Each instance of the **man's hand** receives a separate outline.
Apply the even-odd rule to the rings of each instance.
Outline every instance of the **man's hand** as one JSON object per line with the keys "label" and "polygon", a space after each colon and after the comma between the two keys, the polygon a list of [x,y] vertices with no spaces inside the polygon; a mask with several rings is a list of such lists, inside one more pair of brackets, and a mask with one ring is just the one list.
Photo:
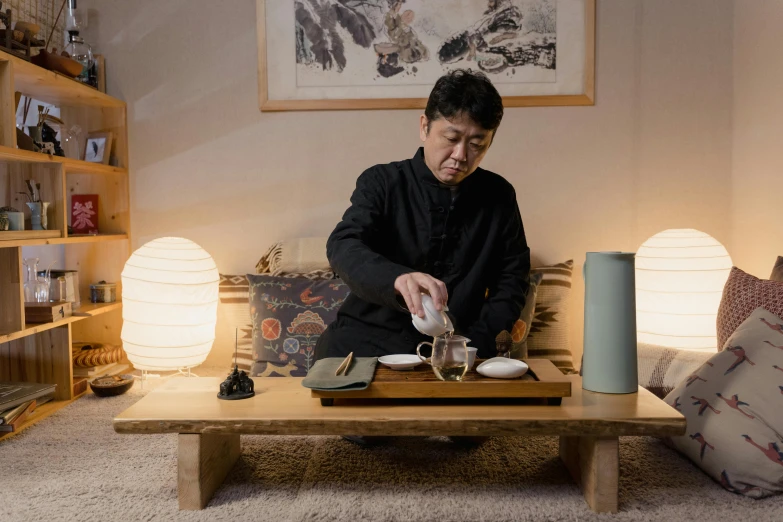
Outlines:
{"label": "man's hand", "polygon": [[425,314],[421,299],[421,292],[428,293],[432,298],[437,310],[441,310],[448,300],[448,294],[446,284],[428,274],[419,272],[412,272],[397,277],[394,284],[395,291],[402,296],[409,311],[416,314],[421,318],[425,318]]}

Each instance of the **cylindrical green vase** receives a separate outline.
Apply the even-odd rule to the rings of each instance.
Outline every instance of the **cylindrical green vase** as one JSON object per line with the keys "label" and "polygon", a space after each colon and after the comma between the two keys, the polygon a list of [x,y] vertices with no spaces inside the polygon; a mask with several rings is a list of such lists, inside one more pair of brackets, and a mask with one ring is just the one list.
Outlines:
{"label": "cylindrical green vase", "polygon": [[636,322],[635,289],[635,254],[622,252],[587,252],[583,273],[585,284],[584,344],[582,372],[583,389],[605,393],[632,393],[638,391]]}

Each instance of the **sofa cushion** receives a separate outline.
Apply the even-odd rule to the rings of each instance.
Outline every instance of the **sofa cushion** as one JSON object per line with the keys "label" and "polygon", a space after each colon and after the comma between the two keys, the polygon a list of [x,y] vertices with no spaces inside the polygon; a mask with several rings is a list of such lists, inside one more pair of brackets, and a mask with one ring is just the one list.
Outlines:
{"label": "sofa cushion", "polygon": [[683,380],[693,373],[715,354],[717,350],[711,352],[703,351],[678,349],[643,343],[638,343],[637,348],[638,374],[639,385],[650,391],[658,397],[663,398]]}
{"label": "sofa cushion", "polygon": [[537,267],[531,270],[531,276],[541,273],[542,279],[537,289],[534,316],[527,341],[529,358],[545,358],[550,360],[564,373],[575,373],[569,341],[569,307],[573,266],[573,259],[565,262],[550,266]]}
{"label": "sofa cushion", "polygon": [[718,349],[722,350],[727,340],[741,323],[758,307],[764,307],[772,313],[779,316],[783,316],[783,282],[762,280],[744,272],[737,267],[733,267],[724,288],[717,316]]}
{"label": "sofa cushion", "polygon": [[341,279],[315,280],[265,275],[248,274],[250,311],[253,327],[253,366],[250,376],[278,375],[305,376],[315,361],[315,346],[321,334],[336,317],[338,310],[349,293],[348,287]]}
{"label": "sofa cushion", "polygon": [[778,256],[769,279],[775,281],[783,282],[783,256]]}
{"label": "sofa cushion", "polygon": [[538,288],[543,278],[543,274],[539,273],[531,273],[530,276],[529,288],[525,304],[520,314],[520,318],[514,324],[511,332],[513,343],[512,349],[510,354],[512,358],[521,359],[525,359],[529,357],[528,350],[527,339],[531,329],[535,312],[535,305]]}
{"label": "sofa cushion", "polygon": [[666,396],[665,401],[683,413],[687,420],[687,432],[685,436],[672,438],[672,444],[726,489],[733,492],[757,498],[783,492],[783,382],[783,319],[763,308],[757,308],[741,324],[728,339],[724,350],[714,355]]}

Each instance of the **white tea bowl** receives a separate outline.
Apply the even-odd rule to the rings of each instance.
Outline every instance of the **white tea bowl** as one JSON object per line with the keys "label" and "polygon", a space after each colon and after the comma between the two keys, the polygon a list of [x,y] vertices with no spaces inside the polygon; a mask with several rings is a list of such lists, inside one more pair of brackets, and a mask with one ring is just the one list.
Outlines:
{"label": "white tea bowl", "polygon": [[494,357],[483,362],[475,369],[478,373],[486,377],[504,379],[511,379],[519,377],[523,375],[528,371],[529,367],[525,362],[519,360],[500,357]]}
{"label": "white tea bowl", "polygon": [[416,314],[411,314],[413,324],[418,331],[427,336],[436,337],[454,329],[451,320],[445,312],[449,308],[445,305],[441,311],[437,310],[431,296],[422,293],[421,297],[422,303],[425,313],[425,317],[421,318]]}

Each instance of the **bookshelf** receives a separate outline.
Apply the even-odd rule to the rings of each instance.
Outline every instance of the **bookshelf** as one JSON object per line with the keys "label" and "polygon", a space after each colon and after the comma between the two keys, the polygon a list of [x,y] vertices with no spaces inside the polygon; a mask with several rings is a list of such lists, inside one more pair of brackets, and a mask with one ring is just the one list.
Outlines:
{"label": "bookshelf", "polygon": [[[31,416],[32,424],[75,399],[71,350],[71,341],[80,341],[119,344],[122,320],[120,273],[130,253],[130,214],[126,106],[125,102],[66,77],[0,51],[0,206],[10,205],[25,213],[25,231],[0,231],[0,380],[54,383],[58,385],[54,401],[43,406]],[[18,149],[16,141],[16,113],[19,94],[54,105],[60,109],[60,118],[69,126],[78,125],[84,130],[79,148],[83,150],[87,132],[107,131],[113,132],[112,154],[116,159],[114,166],[94,163]],[[57,264],[56,269],[78,270],[82,305],[74,309],[71,318],[42,324],[25,322],[23,287],[25,279],[22,250],[27,247],[62,249],[57,253],[66,265]],[[73,235],[68,232],[70,197],[74,194],[99,194],[98,227],[101,233],[96,235]],[[48,230],[30,231],[30,213],[20,192],[24,191],[27,178],[41,184],[42,200],[50,202]],[[118,302],[106,304],[89,303],[89,285],[101,279],[118,284]]]}

